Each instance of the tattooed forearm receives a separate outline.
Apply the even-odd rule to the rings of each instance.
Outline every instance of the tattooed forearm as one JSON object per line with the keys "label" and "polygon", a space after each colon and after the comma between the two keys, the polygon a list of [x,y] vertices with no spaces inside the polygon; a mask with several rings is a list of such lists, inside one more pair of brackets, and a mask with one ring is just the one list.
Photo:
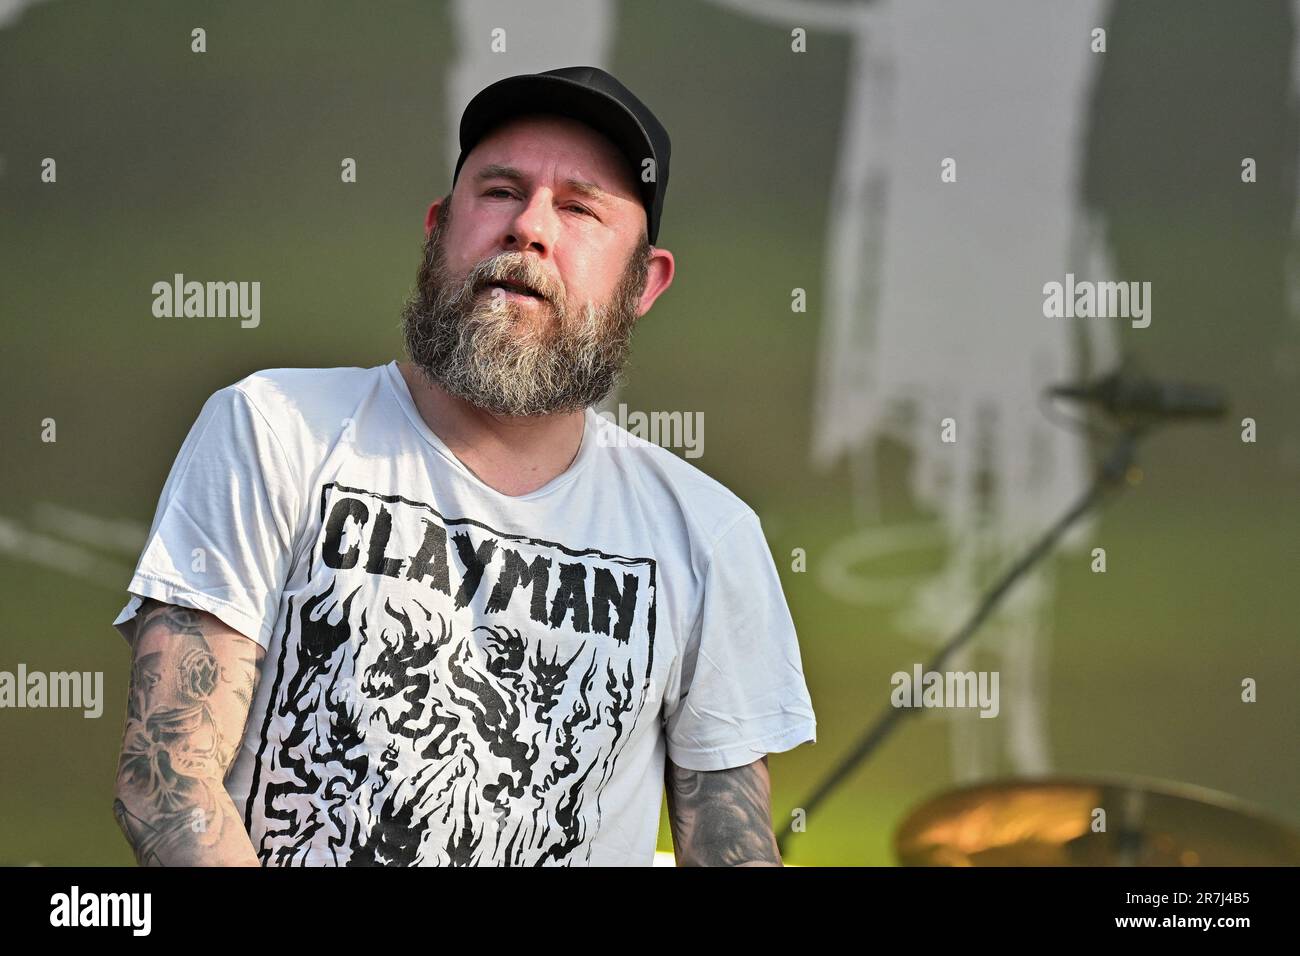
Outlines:
{"label": "tattooed forearm", "polygon": [[770,783],[765,756],[751,765],[720,771],[694,771],[679,767],[668,760],[666,764],[666,794],[678,866],[712,866],[781,865],[770,816]]}
{"label": "tattooed forearm", "polygon": [[114,814],[140,865],[260,865],[238,814],[224,786],[224,778],[234,761],[257,685],[263,648],[203,612],[147,600],[137,614],[124,741],[118,766]]}

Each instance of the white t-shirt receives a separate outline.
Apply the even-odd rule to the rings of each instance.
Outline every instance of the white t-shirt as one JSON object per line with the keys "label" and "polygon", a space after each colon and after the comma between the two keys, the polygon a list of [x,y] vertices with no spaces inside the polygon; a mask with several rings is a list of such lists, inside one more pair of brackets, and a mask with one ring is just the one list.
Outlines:
{"label": "white t-shirt", "polygon": [[757,514],[739,498],[682,458],[631,435],[588,407],[580,451],[567,470],[532,493],[512,498],[489,487],[462,464],[421,418],[396,362],[370,368],[266,369],[216,392],[205,403],[166,480],[144,551],[128,587],[132,598],[113,623],[125,637],[143,597],[205,610],[267,649],[261,681],[228,787],[263,865],[652,865],[657,839],[665,754],[684,769],[733,768],[817,738],[794,627]]}

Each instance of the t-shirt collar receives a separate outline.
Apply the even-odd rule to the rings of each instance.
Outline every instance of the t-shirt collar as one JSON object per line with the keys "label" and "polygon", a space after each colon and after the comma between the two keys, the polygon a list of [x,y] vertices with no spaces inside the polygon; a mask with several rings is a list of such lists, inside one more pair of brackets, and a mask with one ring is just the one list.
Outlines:
{"label": "t-shirt collar", "polygon": [[413,428],[463,476],[486,494],[509,501],[528,501],[548,495],[571,482],[589,463],[596,453],[598,416],[590,406],[584,410],[584,427],[578,453],[566,470],[541,487],[527,494],[519,496],[506,495],[486,484],[461,461],[427,424],[421,415],[398,365],[398,360],[392,360],[383,369],[394,398]]}

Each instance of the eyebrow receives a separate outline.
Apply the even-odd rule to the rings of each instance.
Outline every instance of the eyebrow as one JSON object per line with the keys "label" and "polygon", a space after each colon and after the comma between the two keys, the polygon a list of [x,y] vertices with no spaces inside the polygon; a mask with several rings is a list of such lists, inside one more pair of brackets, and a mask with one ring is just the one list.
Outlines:
{"label": "eyebrow", "polygon": [[[483,167],[475,177],[479,182],[495,179],[505,179],[522,185],[528,182],[528,177],[516,167],[498,164],[490,164]],[[596,183],[577,179],[569,179],[564,181],[563,185],[574,192],[594,202],[607,205],[613,197]]]}

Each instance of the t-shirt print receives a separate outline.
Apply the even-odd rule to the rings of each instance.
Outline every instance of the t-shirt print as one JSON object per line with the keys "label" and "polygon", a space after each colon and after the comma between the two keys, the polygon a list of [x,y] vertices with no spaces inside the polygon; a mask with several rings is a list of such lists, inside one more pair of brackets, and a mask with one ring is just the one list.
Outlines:
{"label": "t-shirt print", "polygon": [[601,795],[652,692],[657,566],[652,558],[625,556],[505,533],[467,516],[445,517],[429,504],[330,482],[320,493],[320,535],[313,549],[309,586],[291,602],[259,745],[246,819],[264,865],[298,865],[327,855],[337,865],[551,865],[583,861],[601,824]]}

